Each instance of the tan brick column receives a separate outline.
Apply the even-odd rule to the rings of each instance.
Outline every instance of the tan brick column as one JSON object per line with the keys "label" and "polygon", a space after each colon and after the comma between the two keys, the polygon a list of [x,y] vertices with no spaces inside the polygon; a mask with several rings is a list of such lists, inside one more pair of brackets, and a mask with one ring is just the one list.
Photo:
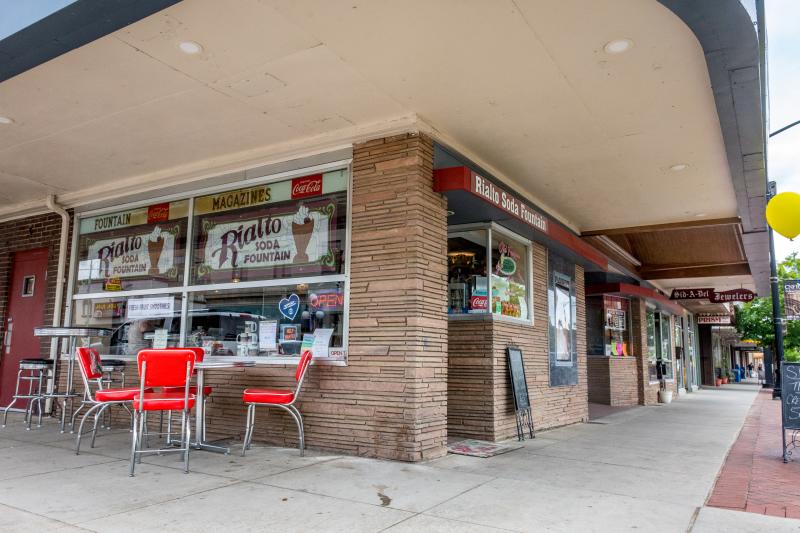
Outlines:
{"label": "tan brick column", "polygon": [[433,144],[430,138],[412,133],[357,144],[354,148],[351,251],[351,276],[348,374],[358,374],[349,384],[358,395],[358,403],[374,407],[375,450],[367,450],[368,455],[413,461],[444,455],[446,442],[447,377],[447,325],[446,302],[447,278],[447,237],[446,200],[433,190]]}

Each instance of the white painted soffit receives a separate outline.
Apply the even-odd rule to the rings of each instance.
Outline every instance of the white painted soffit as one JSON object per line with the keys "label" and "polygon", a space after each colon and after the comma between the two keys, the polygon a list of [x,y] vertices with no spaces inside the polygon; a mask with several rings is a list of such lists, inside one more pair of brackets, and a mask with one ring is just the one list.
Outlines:
{"label": "white painted soffit", "polygon": [[[0,114],[14,117],[15,123],[0,130],[0,216],[17,214],[53,193],[70,205],[90,198],[204,177],[209,173],[331,149],[401,128],[421,128],[461,151],[576,230],[656,224],[690,219],[735,217],[737,206],[703,52],[690,28],[656,0],[499,0],[492,2],[437,1],[375,2],[328,0],[242,0],[235,2],[187,0],[0,84]],[[625,54],[609,55],[603,45],[623,37],[635,45]],[[176,46],[185,39],[200,42],[204,50],[196,56],[182,54]],[[690,165],[683,172],[668,170],[679,162]]]}

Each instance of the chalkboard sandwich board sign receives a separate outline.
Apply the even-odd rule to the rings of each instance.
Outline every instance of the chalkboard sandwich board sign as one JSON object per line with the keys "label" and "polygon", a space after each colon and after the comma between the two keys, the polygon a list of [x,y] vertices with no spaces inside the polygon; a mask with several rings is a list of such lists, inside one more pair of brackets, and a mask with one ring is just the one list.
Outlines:
{"label": "chalkboard sandwich board sign", "polygon": [[517,347],[509,346],[507,349],[507,355],[510,381],[512,394],[514,401],[517,428],[518,440],[525,440],[525,429],[527,428],[530,438],[535,438],[533,423],[531,403],[526,378],[523,359],[521,350]]}
{"label": "chalkboard sandwich board sign", "polygon": [[[800,430],[800,363],[782,361],[781,366],[781,389],[783,438],[784,446],[784,461],[787,461],[788,457],[792,453],[788,450],[785,439],[786,430]],[[797,446],[795,437],[798,433],[794,433],[789,446],[793,448]]]}

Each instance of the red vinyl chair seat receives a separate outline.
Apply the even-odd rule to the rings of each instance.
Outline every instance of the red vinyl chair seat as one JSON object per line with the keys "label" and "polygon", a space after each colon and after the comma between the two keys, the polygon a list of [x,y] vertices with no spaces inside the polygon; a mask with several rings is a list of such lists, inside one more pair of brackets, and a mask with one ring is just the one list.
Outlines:
{"label": "red vinyl chair seat", "polygon": [[294,399],[295,395],[294,391],[277,389],[258,389],[252,388],[250,389],[245,389],[243,393],[243,402],[248,403],[287,404],[290,404]]}
{"label": "red vinyl chair seat", "polygon": [[[179,393],[183,394],[185,390],[181,385],[176,387],[163,387],[161,392],[168,393]],[[212,394],[213,390],[212,386],[203,386],[203,392],[204,396],[208,396]],[[190,394],[197,395],[197,385],[190,385]]]}
{"label": "red vinyl chair seat", "polygon": [[[138,395],[140,391],[139,387],[131,387],[127,388],[122,388],[102,389],[95,392],[95,399],[99,402],[115,402],[132,401],[136,395]],[[151,392],[153,389],[146,389],[146,392]]]}
{"label": "red vinyl chair seat", "polygon": [[[133,408],[139,411],[141,402],[141,410],[146,411],[173,410],[183,410],[185,405],[185,393],[164,393],[162,392],[146,393],[141,398],[138,390],[133,399]],[[195,395],[190,394],[188,401],[188,409],[193,408],[195,403]]]}

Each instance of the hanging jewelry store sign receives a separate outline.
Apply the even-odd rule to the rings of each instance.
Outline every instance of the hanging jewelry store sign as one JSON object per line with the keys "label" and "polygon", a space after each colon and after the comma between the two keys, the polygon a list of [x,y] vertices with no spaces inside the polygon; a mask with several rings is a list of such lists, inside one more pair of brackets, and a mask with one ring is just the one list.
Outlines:
{"label": "hanging jewelry store sign", "polygon": [[195,282],[241,281],[246,271],[248,278],[264,278],[337,273],[342,254],[337,233],[344,228],[347,177],[343,170],[201,197],[195,200],[195,219],[197,239],[196,250]]}

